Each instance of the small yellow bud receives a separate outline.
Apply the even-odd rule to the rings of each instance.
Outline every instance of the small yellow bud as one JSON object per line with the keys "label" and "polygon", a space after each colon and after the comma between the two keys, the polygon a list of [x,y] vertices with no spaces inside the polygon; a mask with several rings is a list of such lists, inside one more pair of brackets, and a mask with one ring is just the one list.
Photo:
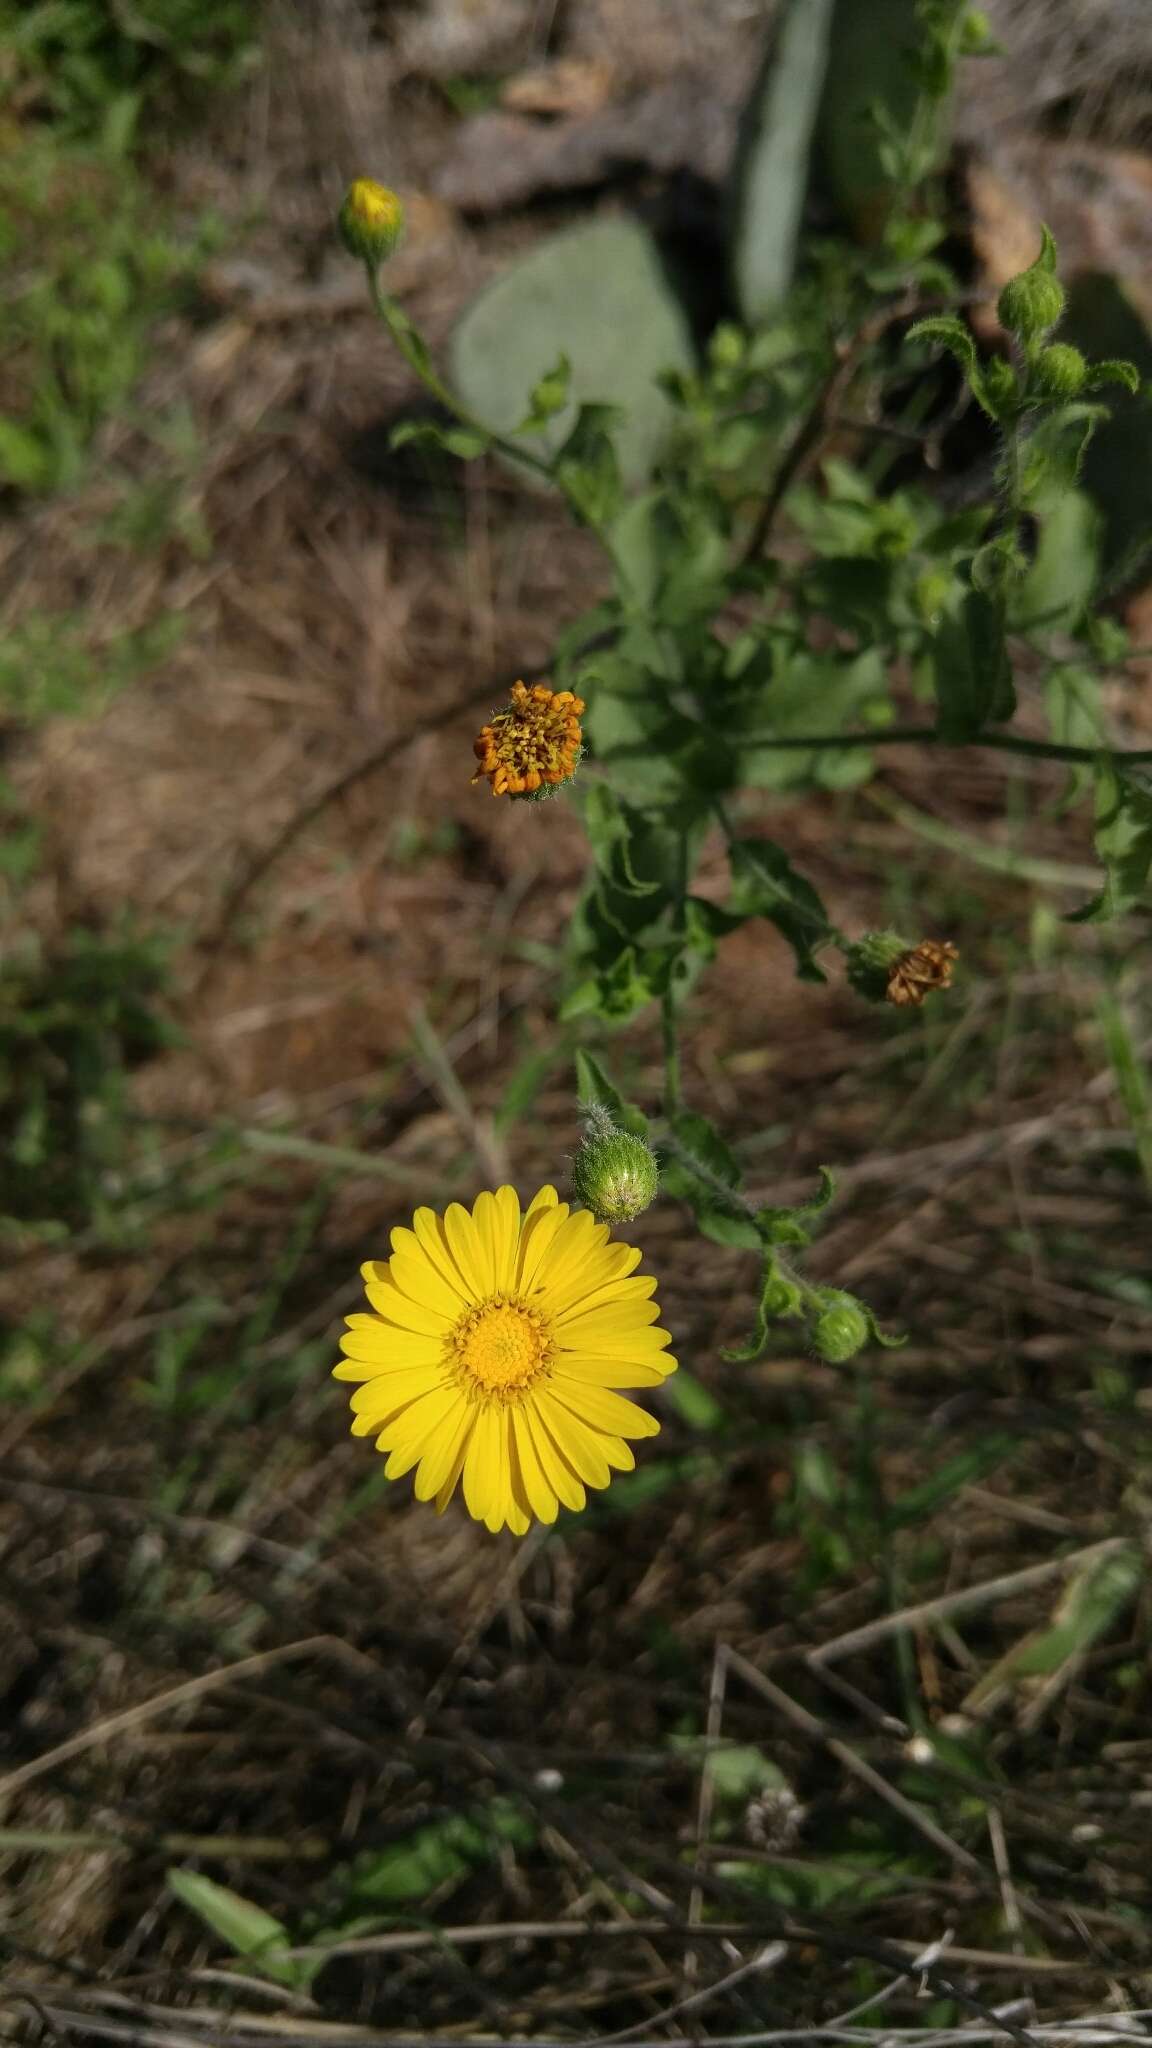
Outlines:
{"label": "small yellow bud", "polygon": [[368,178],[358,178],[349,186],[338,216],[338,229],[345,248],[352,256],[374,265],[388,259],[397,247],[404,229],[404,211],[400,200],[395,192]]}

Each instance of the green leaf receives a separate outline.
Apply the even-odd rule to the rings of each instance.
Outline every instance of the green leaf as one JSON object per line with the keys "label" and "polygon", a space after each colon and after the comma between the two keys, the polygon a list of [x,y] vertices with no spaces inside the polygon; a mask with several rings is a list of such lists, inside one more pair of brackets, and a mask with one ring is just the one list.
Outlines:
{"label": "green leaf", "polygon": [[748,323],[757,323],[776,309],[790,288],[794,274],[804,204],[808,188],[810,155],[828,56],[834,0],[788,0],[745,114],[743,134],[734,169],[732,254],[737,300]]}
{"label": "green leaf", "polygon": [[822,1166],[818,1169],[819,1183],[817,1191],[807,1202],[787,1207],[763,1207],[757,1211],[756,1220],[763,1240],[767,1245],[778,1244],[807,1245],[811,1240],[812,1230],[805,1219],[818,1216],[830,1205],[836,1194],[836,1180],[830,1169]]}
{"label": "green leaf", "polygon": [[978,360],[974,339],[968,326],[958,317],[951,314],[927,317],[915,323],[906,331],[905,340],[909,343],[920,340],[932,343],[946,350],[954,356],[971,384],[978,378]]}
{"label": "green leaf", "polygon": [[1097,363],[1091,367],[1088,380],[1088,388],[1097,389],[1110,384],[1122,385],[1133,397],[1139,392],[1142,380],[1139,371],[1134,363],[1121,359],[1108,359]]}
{"label": "green leaf", "polygon": [[56,466],[52,451],[41,436],[10,418],[0,415],[0,479],[20,489],[41,490],[53,480]]}
{"label": "green leaf", "polygon": [[1032,508],[1054,492],[1073,490],[1079,484],[1089,445],[1098,427],[1109,419],[1108,407],[1079,400],[1056,407],[1041,419],[1024,445],[1021,469],[1021,495],[1024,505]]}
{"label": "green leaf", "polygon": [[1099,574],[1100,513],[1083,491],[1072,490],[1050,493],[1036,508],[1040,523],[1038,544],[1029,570],[1011,592],[1010,623],[1015,630],[1024,630],[1034,621],[1041,632],[1073,628],[1091,599]]}
{"label": "green leaf", "polygon": [[677,1141],[678,1151],[676,1155],[688,1170],[708,1184],[717,1181],[724,1187],[738,1188],[742,1178],[739,1164],[731,1150],[709,1119],[695,1112],[681,1111],[670,1117],[670,1127]]}
{"label": "green leaf", "polygon": [[515,431],[519,435],[539,434],[550,422],[568,403],[571,374],[571,364],[567,354],[561,353],[557,363],[540,379],[532,390],[528,412]]}
{"label": "green leaf", "polygon": [[449,350],[451,382],[473,417],[497,432],[512,435],[524,419],[525,396],[553,378],[561,355],[571,363],[567,403],[544,423],[536,442],[543,454],[556,451],[566,439],[581,403],[619,408],[622,422],[615,442],[621,475],[628,487],[644,484],[677,422],[675,407],[657,381],[664,370],[694,370],[695,355],[686,318],[670,288],[653,238],[633,219],[601,219],[543,240],[470,303],[453,332]]}
{"label": "green leaf", "polygon": [[453,1814],[420,1827],[403,1839],[367,1853],[356,1865],[350,1896],[361,1910],[389,1911],[417,1905],[444,1888],[457,1885],[475,1868],[495,1859],[503,1842],[529,1847],[535,1839],[535,1828],[525,1814],[508,1800],[494,1799],[473,1815]]}
{"label": "green leaf", "polygon": [[948,742],[974,739],[988,724],[1010,718],[1015,708],[1015,694],[1005,639],[1003,608],[996,598],[974,589],[967,593],[958,615],[944,619],[935,637],[933,654],[940,734]]}
{"label": "green leaf", "polygon": [[827,979],[816,958],[814,948],[832,936],[832,928],[826,910],[815,888],[793,868],[782,848],[769,839],[737,839],[728,847],[733,884],[731,907],[742,916],[761,916],[772,922],[792,947],[796,957],[798,978],[823,983]]}
{"label": "green leaf", "polygon": [[745,1345],[722,1349],[721,1356],[731,1363],[750,1363],[760,1358],[768,1344],[772,1323],[783,1317],[796,1317],[802,1313],[803,1302],[799,1289],[779,1272],[774,1255],[770,1251],[765,1260],[761,1291],[753,1333]]}
{"label": "green leaf", "polygon": [[1145,780],[1137,781],[1134,771],[1120,772],[1112,762],[1102,757],[1096,768],[1096,850],[1105,867],[1105,884],[1099,895],[1069,917],[1068,922],[1097,922],[1123,914],[1143,905],[1152,867],[1152,786]]}
{"label": "green leaf", "polygon": [[1018,1450],[1017,1439],[1005,1436],[990,1436],[948,1461],[927,1479],[896,1497],[889,1504],[887,1519],[892,1526],[906,1526],[929,1518],[966,1486],[977,1482],[993,1472]]}
{"label": "green leaf", "polygon": [[570,431],[553,459],[553,476],[582,520],[595,527],[607,526],[616,516],[624,494],[614,435],[624,416],[619,408],[602,404],[582,403]]}
{"label": "green leaf", "polygon": [[739,782],[782,791],[813,787],[850,788],[870,779],[874,771],[874,756],[866,747],[809,749],[773,746],[774,739],[793,739],[814,731],[831,734],[862,722],[876,722],[879,731],[891,714],[890,683],[882,657],[874,647],[850,657],[811,653],[785,640],[776,643],[769,637],[732,682],[732,705],[726,729],[739,758]]}
{"label": "green leaf", "polygon": [[166,1874],[169,1889],[238,1955],[271,1980],[295,1988],[307,1983],[316,1966],[282,1953],[292,1947],[286,1926],[261,1908],[230,1889],[201,1874],[172,1868]]}
{"label": "green leaf", "polygon": [[995,1695],[1031,1680],[1049,1677],[1060,1671],[1071,1660],[1078,1660],[1090,1651],[1135,1597],[1144,1582],[1145,1563],[1138,1549],[1132,1545],[1089,1560],[1070,1578],[1047,1625],[1028,1633],[986,1673],[964,1703],[965,1711],[977,1711]]}
{"label": "green leaf", "polygon": [[660,1146],[662,1187],[666,1194],[685,1201],[691,1208],[701,1233],[724,1245],[753,1250],[760,1248],[761,1236],[737,1191],[742,1177],[739,1164],[728,1145],[708,1119],[694,1112],[680,1111],[668,1120],[674,1143]]}
{"label": "green leaf", "polygon": [[661,961],[630,944],[621,949],[611,966],[596,974],[581,980],[560,1005],[559,1020],[567,1022],[584,1015],[595,1014],[612,1023],[625,1021],[649,1003],[659,992]]}
{"label": "green leaf", "polygon": [[456,426],[441,426],[433,421],[402,421],[390,434],[390,446],[395,450],[407,445],[431,446],[463,460],[471,460],[484,453],[492,445],[489,437],[472,429]]}
{"label": "green leaf", "polygon": [[575,1058],[577,1097],[581,1106],[600,1105],[610,1113],[619,1128],[633,1135],[646,1137],[650,1121],[641,1110],[625,1101],[600,1064],[591,1054],[580,1048]]}

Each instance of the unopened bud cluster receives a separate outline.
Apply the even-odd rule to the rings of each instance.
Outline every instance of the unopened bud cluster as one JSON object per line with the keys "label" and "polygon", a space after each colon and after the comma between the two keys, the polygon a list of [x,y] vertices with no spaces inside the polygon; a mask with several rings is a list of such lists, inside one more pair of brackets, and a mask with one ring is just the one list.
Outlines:
{"label": "unopened bud cluster", "polygon": [[629,1222],[649,1208],[657,1193],[659,1176],[657,1162],[649,1145],[641,1138],[620,1131],[604,1107],[594,1103],[587,1111],[583,1141],[573,1160],[571,1179],[574,1196],[601,1222],[616,1223]]}

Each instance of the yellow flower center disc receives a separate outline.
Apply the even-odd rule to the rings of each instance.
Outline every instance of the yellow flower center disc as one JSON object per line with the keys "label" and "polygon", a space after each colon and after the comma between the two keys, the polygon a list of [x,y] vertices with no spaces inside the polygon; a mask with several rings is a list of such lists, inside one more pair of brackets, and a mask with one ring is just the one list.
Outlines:
{"label": "yellow flower center disc", "polygon": [[547,1362],[551,1348],[543,1321],[536,1313],[505,1301],[492,1301],[462,1317],[454,1333],[455,1348],[464,1371],[478,1389],[488,1393],[512,1393],[530,1384]]}

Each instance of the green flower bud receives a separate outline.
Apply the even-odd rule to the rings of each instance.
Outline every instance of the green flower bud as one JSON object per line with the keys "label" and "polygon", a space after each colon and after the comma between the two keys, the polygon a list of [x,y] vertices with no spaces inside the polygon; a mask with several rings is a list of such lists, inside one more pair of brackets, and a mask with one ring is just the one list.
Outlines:
{"label": "green flower bud", "polygon": [[1043,396],[1056,399],[1071,398],[1079,393],[1087,378],[1088,366],[1084,356],[1071,345],[1057,343],[1044,348],[1037,358],[1033,367],[1034,389]]}
{"label": "green flower bud", "polygon": [[845,955],[848,981],[855,991],[869,1001],[879,1003],[887,1000],[890,976],[893,967],[913,949],[913,941],[891,930],[867,932],[847,948]]}
{"label": "green flower bud", "polygon": [[1065,310],[1065,294],[1055,273],[1056,248],[1049,232],[1045,227],[1040,254],[1031,267],[1005,285],[998,300],[998,317],[1004,329],[1026,341],[1038,339],[1056,325]]}
{"label": "green flower bud", "polygon": [[584,1139],[573,1161],[571,1179],[573,1194],[600,1222],[617,1223],[632,1221],[649,1207],[657,1195],[659,1174],[656,1158],[645,1140],[618,1130],[607,1111],[594,1104],[587,1114]]}
{"label": "green flower bud", "polygon": [[338,216],[338,229],[345,248],[354,257],[372,264],[383,262],[392,255],[402,236],[404,225],[403,207],[396,193],[369,178],[358,178],[349,186]]}
{"label": "green flower bud", "polygon": [[833,1364],[845,1363],[856,1355],[867,1343],[871,1335],[870,1320],[858,1301],[848,1293],[835,1290],[823,1290],[821,1294],[822,1308],[811,1333],[814,1348],[821,1359]]}

